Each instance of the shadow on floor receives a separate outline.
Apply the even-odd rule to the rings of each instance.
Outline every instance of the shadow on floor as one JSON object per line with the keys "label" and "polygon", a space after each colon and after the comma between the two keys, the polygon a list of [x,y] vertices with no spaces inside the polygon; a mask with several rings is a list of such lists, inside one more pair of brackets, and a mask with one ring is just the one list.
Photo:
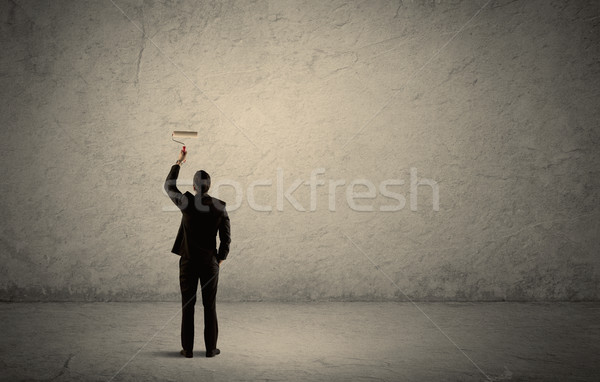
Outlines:
{"label": "shadow on floor", "polygon": [[[185,358],[177,351],[166,350],[162,351],[155,351],[151,353],[152,355],[156,357],[167,358]],[[206,353],[205,351],[194,351],[194,357],[205,357]]]}
{"label": "shadow on floor", "polygon": [[170,351],[164,350],[166,351],[155,351],[151,353],[152,355],[156,357],[167,358],[183,358],[179,351],[174,351],[168,350]]}

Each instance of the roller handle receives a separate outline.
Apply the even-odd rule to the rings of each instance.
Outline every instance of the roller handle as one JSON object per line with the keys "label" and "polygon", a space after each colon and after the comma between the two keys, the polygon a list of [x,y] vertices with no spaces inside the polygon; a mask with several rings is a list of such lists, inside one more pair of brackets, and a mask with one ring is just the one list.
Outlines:
{"label": "roller handle", "polygon": [[186,146],[183,146],[182,152],[185,153],[186,153]]}

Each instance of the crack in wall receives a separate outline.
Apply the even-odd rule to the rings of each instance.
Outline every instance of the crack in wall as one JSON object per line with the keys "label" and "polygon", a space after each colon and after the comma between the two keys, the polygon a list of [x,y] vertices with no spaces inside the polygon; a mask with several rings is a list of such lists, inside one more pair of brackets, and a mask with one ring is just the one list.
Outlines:
{"label": "crack in wall", "polygon": [[144,12],[143,8],[140,8],[142,22],[141,20],[141,37],[140,48],[137,59],[136,68],[136,75],[134,81],[135,86],[137,87],[139,83],[139,78],[142,58],[146,43],[146,39],[145,20]]}

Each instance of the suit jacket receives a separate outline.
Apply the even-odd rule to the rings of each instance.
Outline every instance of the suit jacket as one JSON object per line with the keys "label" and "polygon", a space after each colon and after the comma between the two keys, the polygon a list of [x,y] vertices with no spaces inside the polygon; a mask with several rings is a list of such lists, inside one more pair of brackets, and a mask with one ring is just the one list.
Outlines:
{"label": "suit jacket", "polygon": [[[230,238],[230,221],[226,209],[226,203],[207,194],[199,195],[194,195],[189,192],[182,194],[175,185],[180,169],[180,165],[173,165],[165,182],[164,187],[169,197],[182,212],[182,217],[178,233],[172,249],[173,253],[187,258],[208,261],[214,256],[219,260],[225,260],[229,252]],[[220,242],[218,252],[216,248],[216,237],[218,231]]]}

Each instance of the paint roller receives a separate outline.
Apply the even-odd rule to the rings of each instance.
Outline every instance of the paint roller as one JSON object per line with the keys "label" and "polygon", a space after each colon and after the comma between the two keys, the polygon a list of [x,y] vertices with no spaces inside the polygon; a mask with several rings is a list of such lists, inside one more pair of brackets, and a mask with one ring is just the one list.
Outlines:
{"label": "paint roller", "polygon": [[186,148],[185,143],[175,139],[175,138],[186,139],[193,138],[197,138],[198,136],[198,132],[192,131],[173,131],[172,135],[172,139],[173,141],[183,145],[183,149],[181,150],[185,153],[186,152]]}

